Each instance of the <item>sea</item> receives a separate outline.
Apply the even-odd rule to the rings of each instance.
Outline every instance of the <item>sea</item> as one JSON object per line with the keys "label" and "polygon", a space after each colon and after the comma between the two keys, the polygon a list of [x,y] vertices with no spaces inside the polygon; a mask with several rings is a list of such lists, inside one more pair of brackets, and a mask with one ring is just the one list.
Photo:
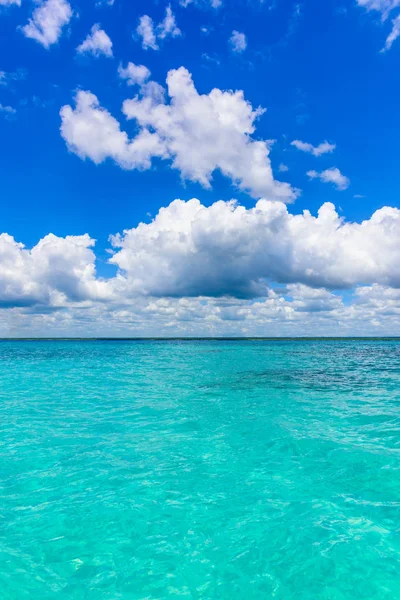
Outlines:
{"label": "sea", "polygon": [[400,339],[254,339],[174,340],[0,340],[0,600],[160,600],[169,599],[400,600]]}

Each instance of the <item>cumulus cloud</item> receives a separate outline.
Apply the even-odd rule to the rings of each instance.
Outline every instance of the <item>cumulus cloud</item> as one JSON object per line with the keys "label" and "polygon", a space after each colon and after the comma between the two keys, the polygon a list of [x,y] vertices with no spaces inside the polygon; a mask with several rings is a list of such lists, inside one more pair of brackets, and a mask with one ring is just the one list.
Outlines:
{"label": "cumulus cloud", "polygon": [[[137,335],[247,335],[339,335],[400,333],[400,209],[384,207],[361,223],[347,223],[328,202],[323,205],[315,217],[307,211],[298,215],[290,214],[284,203],[261,201],[247,209],[232,202],[217,202],[207,208],[195,199],[186,202],[177,200],[160,210],[152,223],[140,225],[111,238],[113,253],[110,261],[119,271],[106,280],[96,276],[94,242],[89,235],[58,237],[49,233],[30,250],[6,233],[0,234],[0,306],[2,313],[0,329],[4,336],[12,332],[51,335],[127,335],[128,331]],[[345,303],[340,291],[341,287],[348,289]],[[280,284],[269,287],[271,281]]]}
{"label": "cumulus cloud", "polygon": [[136,65],[130,61],[124,69],[121,64],[118,69],[118,73],[121,79],[125,79],[128,85],[142,85],[145,81],[149,79],[151,73],[147,67],[143,65]]}
{"label": "cumulus cloud", "polygon": [[29,20],[28,24],[22,27],[22,31],[26,37],[34,39],[46,48],[57,42],[61,36],[63,27],[68,24],[72,16],[72,10],[70,4],[65,0],[45,0],[35,9],[32,16]]}
{"label": "cumulus cloud", "polygon": [[84,40],[77,48],[77,52],[80,54],[90,54],[96,57],[103,55],[109,57],[113,57],[112,46],[112,42],[106,32],[100,28],[100,24],[97,23],[92,26],[91,31]]}
{"label": "cumulus cloud", "polygon": [[125,68],[121,65],[119,65],[118,74],[120,78],[125,80],[128,86],[139,86],[139,93],[144,97],[146,97],[148,102],[155,103],[165,103],[165,89],[155,81],[149,80],[151,73],[144,65],[136,65],[130,61]]}
{"label": "cumulus cloud", "polygon": [[391,47],[394,42],[400,35],[400,15],[398,15],[392,22],[392,29],[389,35],[386,40],[385,45],[381,52],[389,51]]}
{"label": "cumulus cloud", "polygon": [[342,191],[348,188],[350,184],[349,178],[343,175],[338,168],[334,167],[320,172],[313,170],[308,171],[307,174],[310,179],[319,179],[325,183],[330,183],[334,184],[336,188],[340,191]]}
{"label": "cumulus cloud", "polygon": [[65,106],[61,109],[60,114],[62,119],[61,134],[66,141],[69,149],[82,158],[89,158],[98,165],[107,158],[111,158],[123,168],[128,169],[148,169],[151,165],[151,159],[156,156],[167,159],[166,151],[157,134],[152,133],[147,129],[142,129],[133,140],[129,140],[128,135],[121,130],[119,122],[107,111],[100,106],[97,97],[89,92],[80,90],[75,97],[76,105],[74,109],[69,106]]}
{"label": "cumulus cloud", "polygon": [[0,306],[29,306],[37,304],[42,304],[52,306],[61,306],[68,302],[82,302],[91,299],[100,299],[105,298],[106,292],[105,284],[96,278],[95,265],[95,255],[91,248],[95,243],[88,235],[78,236],[69,236],[62,238],[50,234],[41,239],[38,244],[30,250],[26,249],[22,243],[16,242],[14,238],[4,232],[0,237]]}
{"label": "cumulus cloud", "polygon": [[8,7],[14,5],[21,6],[21,0],[0,0],[0,6],[4,6]]}
{"label": "cumulus cloud", "polygon": [[136,32],[142,40],[142,45],[143,49],[149,49],[158,50],[159,48],[157,40],[163,40],[168,37],[177,37],[181,35],[181,31],[176,24],[176,19],[169,4],[166,8],[166,13],[164,19],[156,26],[155,26],[152,18],[147,15],[143,15],[139,20],[139,24],[136,30]]}
{"label": "cumulus cloud", "polygon": [[116,251],[110,260],[119,270],[118,283],[125,288],[125,293],[141,293],[157,296],[215,296],[255,297],[265,295],[269,282],[305,284],[310,287],[335,289],[352,287],[358,284],[379,284],[400,288],[400,209],[386,207],[376,211],[371,218],[360,223],[347,223],[337,213],[333,205],[326,202],[314,217],[307,211],[299,215],[291,215],[283,203],[259,200],[253,208],[247,209],[232,202],[216,202],[207,208],[194,198],[187,202],[177,200],[161,210],[150,224],[143,223],[110,239]]}
{"label": "cumulus cloud", "polygon": [[232,51],[236,53],[241,53],[245,50],[247,46],[247,42],[245,34],[237,31],[233,30],[230,38],[229,41]]}
{"label": "cumulus cloud", "polygon": [[292,140],[291,145],[295,147],[299,150],[309,153],[316,157],[320,156],[327,153],[332,153],[336,148],[336,144],[331,144],[326,141],[322,142],[318,146],[314,146],[310,143],[304,142],[300,140]]}
{"label": "cumulus cloud", "polygon": [[297,192],[289,184],[275,181],[269,157],[270,142],[252,139],[256,120],[264,112],[261,108],[254,109],[245,99],[242,91],[222,91],[216,88],[208,94],[198,94],[189,71],[182,67],[168,72],[167,85],[170,103],[166,104],[161,96],[163,88],[154,82],[148,82],[141,87],[141,95],[123,102],[123,112],[128,120],[134,120],[140,131],[132,140],[121,130],[119,122],[100,106],[98,99],[89,92],[79,91],[76,98],[76,107],[64,106],[61,110],[62,125],[61,132],[70,149],[82,158],[89,158],[98,164],[109,157],[122,167],[127,169],[150,168],[153,156],[172,161],[172,167],[179,170],[183,178],[198,182],[208,189],[211,185],[213,172],[217,170],[230,179],[241,189],[248,192],[253,196],[290,202],[296,197]]}

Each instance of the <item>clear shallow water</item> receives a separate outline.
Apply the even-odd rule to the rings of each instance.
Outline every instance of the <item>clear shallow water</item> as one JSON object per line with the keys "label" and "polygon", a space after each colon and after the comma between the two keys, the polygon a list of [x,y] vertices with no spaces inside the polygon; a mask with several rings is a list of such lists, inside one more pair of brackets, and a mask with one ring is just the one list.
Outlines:
{"label": "clear shallow water", "polygon": [[158,599],[182,597],[198,599],[400,599],[400,341],[348,341],[4,342],[0,343],[0,592],[2,600],[45,599]]}

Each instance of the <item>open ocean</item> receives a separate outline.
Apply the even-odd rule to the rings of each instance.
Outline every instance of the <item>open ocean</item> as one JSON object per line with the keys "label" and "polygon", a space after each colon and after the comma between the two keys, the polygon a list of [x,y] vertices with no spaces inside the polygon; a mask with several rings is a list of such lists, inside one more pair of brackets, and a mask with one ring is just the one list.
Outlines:
{"label": "open ocean", "polygon": [[164,341],[98,341],[1,341],[0,350],[0,600],[113,600],[190,598],[197,599],[266,599],[299,600],[400,599],[400,340]]}

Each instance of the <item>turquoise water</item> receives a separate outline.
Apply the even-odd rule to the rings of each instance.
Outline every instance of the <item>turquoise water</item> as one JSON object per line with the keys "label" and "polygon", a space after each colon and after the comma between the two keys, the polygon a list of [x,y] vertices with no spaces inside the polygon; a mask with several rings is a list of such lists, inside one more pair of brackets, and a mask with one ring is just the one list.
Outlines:
{"label": "turquoise water", "polygon": [[183,597],[198,599],[283,599],[287,600],[400,599],[400,341],[347,341],[172,341],[0,342],[0,596],[2,600],[47,599],[158,599]]}

